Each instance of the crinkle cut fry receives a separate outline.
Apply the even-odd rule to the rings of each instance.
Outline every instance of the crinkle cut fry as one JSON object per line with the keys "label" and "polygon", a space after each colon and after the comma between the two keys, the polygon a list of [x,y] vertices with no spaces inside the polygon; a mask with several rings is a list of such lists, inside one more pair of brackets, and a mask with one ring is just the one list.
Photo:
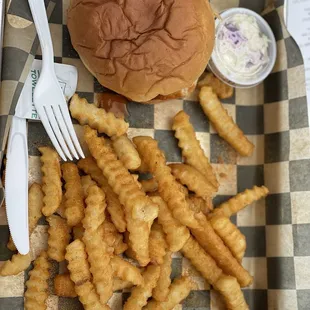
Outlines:
{"label": "crinkle cut fry", "polygon": [[96,131],[85,125],[84,137],[91,153],[96,160],[99,167],[107,179],[114,192],[118,195],[120,202],[124,205],[127,225],[127,230],[130,232],[129,237],[134,251],[141,266],[146,266],[149,262],[149,246],[148,244],[151,225],[158,214],[158,209],[157,205],[153,204],[149,197],[140,189],[134,179],[120,161],[116,157],[109,147],[105,146],[104,138],[98,138]]}
{"label": "crinkle cut fry", "polygon": [[181,250],[184,256],[190,260],[193,265],[212,286],[216,282],[222,274],[222,270],[218,267],[215,261],[199,244],[195,239],[191,236],[187,241]]}
{"label": "crinkle cut fry", "polygon": [[166,164],[166,160],[164,154],[158,147],[158,142],[150,137],[139,136],[134,138],[133,140],[143,161],[148,165],[150,171],[158,183],[159,192],[162,197],[167,203],[175,218],[179,220],[182,224],[191,227],[198,227],[198,223],[192,211],[189,207],[186,201],[185,194],[180,189],[179,185],[174,177],[171,173],[171,169]]}
{"label": "crinkle cut fry", "polygon": [[[30,237],[35,228],[39,219],[41,218],[42,214],[43,202],[44,194],[41,187],[38,183],[34,183],[30,186],[29,190],[28,199],[28,215],[29,231],[29,235]],[[16,248],[10,235],[9,243],[8,241],[7,247],[12,251],[16,251]]]}
{"label": "crinkle cut fry", "polygon": [[205,198],[212,196],[217,190],[208,180],[205,176],[192,166],[184,164],[170,164],[171,171],[175,178],[188,187],[188,189],[196,193],[197,196]]}
{"label": "crinkle cut fry", "polygon": [[25,284],[27,288],[25,295],[25,299],[24,306],[26,310],[31,310],[35,309],[38,310],[42,310],[47,308],[45,302],[48,297],[48,280],[50,276],[49,270],[52,266],[48,260],[48,255],[44,250],[34,262],[34,267],[29,273],[29,279]]}
{"label": "crinkle cut fry", "polygon": [[210,213],[213,209],[213,206],[212,197],[206,198],[204,199],[195,195],[189,195],[187,199],[189,206],[195,213],[197,213],[201,212],[206,215]]}
{"label": "crinkle cut fry", "polygon": [[48,233],[49,234],[48,239],[48,248],[47,253],[50,258],[60,262],[65,260],[65,256],[66,248],[71,238],[71,228],[67,225],[67,221],[59,216],[55,215],[52,215],[46,218],[49,224]]}
{"label": "crinkle cut fry", "polygon": [[42,174],[42,189],[44,193],[42,213],[46,216],[52,215],[58,208],[61,202],[62,198],[61,170],[60,167],[60,158],[57,152],[53,149],[49,147],[40,147],[38,148],[42,155],[41,155],[40,159],[42,164],[41,168]]}
{"label": "crinkle cut fry", "polygon": [[161,265],[163,263],[166,252],[168,245],[166,241],[166,237],[161,224],[160,224],[156,221],[155,220],[151,228],[149,243],[149,250],[151,262],[153,264]]}
{"label": "crinkle cut fry", "polygon": [[249,310],[249,308],[246,302],[242,291],[238,282],[235,277],[224,275],[222,275],[219,280],[215,283],[214,288],[220,292],[223,296],[225,300],[227,307],[228,310]]}
{"label": "crinkle cut fry", "polygon": [[190,122],[189,117],[184,111],[180,111],[174,118],[172,129],[175,131],[175,136],[179,141],[178,145],[182,150],[182,155],[185,157],[186,163],[196,168],[200,172],[205,175],[209,182],[211,182],[216,189],[218,189],[219,185],[215,175],[211,166],[209,160],[201,147],[200,143],[197,138],[193,127]]}
{"label": "crinkle cut fry", "polygon": [[123,308],[125,310],[139,310],[143,308],[147,303],[148,298],[152,296],[152,291],[156,285],[160,274],[160,268],[159,266],[149,265],[143,273],[143,285],[134,287],[132,290],[131,295],[126,302]]}
{"label": "crinkle cut fry", "polygon": [[269,192],[269,190],[264,186],[259,187],[255,186],[251,189],[246,189],[245,191],[238,194],[227,201],[221,204],[212,211],[209,215],[210,217],[217,216],[223,216],[230,217],[246,207],[247,206],[258,200],[267,196]]}
{"label": "crinkle cut fry", "polygon": [[73,298],[77,296],[76,292],[75,291],[75,287],[74,283],[71,279],[69,274],[67,273],[63,274],[59,274],[55,276],[54,281],[54,289],[55,295],[63,297],[68,297]]}
{"label": "crinkle cut fry", "polygon": [[64,163],[62,165],[63,177],[65,181],[65,190],[66,188],[65,197],[65,215],[69,226],[75,226],[79,224],[82,220],[84,216],[84,202],[83,197],[84,199],[83,191],[79,174],[77,166],[73,163]]}
{"label": "crinkle cut fry", "polygon": [[27,269],[31,263],[31,257],[30,253],[23,255],[22,255],[18,253],[12,256],[11,260],[6,260],[0,268],[0,276],[7,276],[16,275],[23,271]]}
{"label": "crinkle cut fry", "polygon": [[97,185],[97,183],[92,179],[90,175],[85,175],[87,176],[82,176],[81,179],[81,183],[83,191],[84,197],[84,199],[86,199],[89,187],[93,185]]}
{"label": "crinkle cut fry", "polygon": [[183,246],[190,236],[190,233],[187,227],[183,225],[177,220],[173,216],[166,203],[160,196],[154,196],[150,198],[158,205],[159,209],[158,222],[162,225],[163,229],[166,234],[166,238],[169,246],[169,250],[172,252],[176,252],[180,250]]}
{"label": "crinkle cut fry", "polygon": [[199,95],[200,104],[204,112],[209,119],[220,136],[230,144],[240,155],[245,156],[250,156],[253,152],[254,146],[247,138],[242,131],[229,115],[227,111],[223,106],[219,100],[217,96],[213,91],[212,88],[207,86],[201,88]]}
{"label": "crinkle cut fry", "polygon": [[171,285],[166,300],[162,302],[160,302],[153,300],[150,301],[145,308],[145,310],[170,310],[172,309],[179,304],[190,294],[191,290],[193,290],[196,288],[196,284],[188,277],[186,276],[182,276],[182,277],[175,279]]}
{"label": "crinkle cut fry", "polygon": [[70,102],[70,110],[72,117],[78,120],[81,125],[88,125],[92,128],[98,130],[98,132],[107,134],[109,136],[119,136],[125,134],[129,126],[122,118],[117,118],[114,114],[110,112],[106,112],[104,109],[96,107],[94,104],[89,104],[86,99],[80,98],[76,93],[72,98]]}
{"label": "crinkle cut fry", "polygon": [[244,287],[249,286],[253,280],[250,274],[240,264],[225,245],[220,237],[218,236],[205,216],[206,215],[200,214],[196,214],[196,217],[200,224],[200,227],[196,229],[191,229],[191,232],[202,247],[208,254],[210,254],[222,270],[227,274],[236,277],[241,286]]}
{"label": "crinkle cut fry", "polygon": [[213,217],[209,220],[212,226],[215,231],[221,238],[225,244],[230,250],[236,259],[241,262],[245,252],[246,248],[246,238],[237,227],[237,226],[232,223],[229,218],[222,216]]}
{"label": "crinkle cut fry", "polygon": [[123,207],[120,202],[117,195],[114,193],[107,180],[102,173],[101,169],[97,165],[96,161],[91,157],[87,157],[78,161],[78,165],[79,169],[83,170],[84,172],[88,174],[101,186],[104,191],[106,195],[107,205],[107,209],[110,215],[111,215],[111,219],[115,226],[119,232],[125,232],[126,228],[126,222]]}

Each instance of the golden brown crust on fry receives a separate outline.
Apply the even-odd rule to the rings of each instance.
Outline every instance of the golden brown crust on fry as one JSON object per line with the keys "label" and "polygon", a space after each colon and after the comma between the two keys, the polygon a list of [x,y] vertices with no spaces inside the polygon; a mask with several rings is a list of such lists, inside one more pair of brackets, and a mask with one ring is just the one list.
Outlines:
{"label": "golden brown crust on fry", "polygon": [[123,308],[125,310],[141,310],[147,303],[148,298],[152,296],[152,291],[156,285],[159,277],[160,272],[160,268],[159,266],[149,265],[143,273],[143,281],[144,281],[143,285],[134,287],[132,290],[131,295],[126,302]]}
{"label": "golden brown crust on fry", "polygon": [[79,239],[77,239],[69,244],[66,249],[66,253],[65,257],[68,262],[68,269],[70,272],[70,276],[71,280],[76,284],[74,285],[78,285],[85,282],[90,280],[91,278],[88,261],[87,260],[87,256],[84,243]]}
{"label": "golden brown crust on fry", "polygon": [[[29,231],[29,235],[30,237],[35,228],[39,219],[42,217],[43,199],[44,195],[40,185],[38,183],[34,183],[30,186],[28,196],[28,215]],[[7,247],[12,251],[16,251],[16,248],[11,237],[10,238]]]}
{"label": "golden brown crust on fry", "polygon": [[134,145],[131,140],[126,136],[128,135],[124,135],[117,137],[113,137],[112,140],[113,148],[117,155],[124,165],[128,170],[135,170],[139,168],[141,164],[141,160],[137,151]]}
{"label": "golden brown crust on fry", "polygon": [[269,192],[269,190],[264,186],[259,187],[255,186],[251,189],[246,189],[245,191],[238,194],[234,197],[223,203],[214,209],[209,215],[210,217],[217,216],[223,216],[230,217],[238,212],[247,206],[258,200],[267,196]]}
{"label": "golden brown crust on fry", "polygon": [[192,166],[202,173],[215,188],[218,189],[219,185],[215,175],[207,157],[204,153],[203,149],[201,148],[200,143],[197,138],[193,127],[190,122],[189,117],[184,111],[180,111],[174,118],[172,129],[175,131],[175,136],[179,141],[178,145],[182,150],[182,155],[185,157],[186,163]]}
{"label": "golden brown crust on fry", "polygon": [[46,218],[49,224],[48,233],[49,234],[48,239],[48,248],[47,252],[49,257],[59,262],[64,261],[65,259],[66,248],[71,238],[70,234],[71,230],[67,224],[66,220],[56,215],[52,215]]}
{"label": "golden brown crust on fry", "polygon": [[44,250],[34,262],[34,267],[29,273],[29,279],[25,284],[27,288],[25,295],[25,299],[24,306],[26,310],[31,310],[35,309],[38,310],[42,310],[47,309],[45,302],[48,297],[48,281],[50,274],[49,269],[51,268],[51,264],[49,263],[47,254]]}
{"label": "golden brown crust on fry", "polygon": [[200,89],[205,86],[210,86],[220,99],[225,99],[229,98],[233,96],[234,91],[233,87],[230,86],[220,80],[216,77],[215,77],[213,73],[209,72],[204,76],[204,78],[199,81],[197,85],[198,88]]}
{"label": "golden brown crust on fry", "polygon": [[85,200],[86,205],[84,218],[82,222],[84,229],[90,231],[94,231],[98,229],[104,221],[105,219],[105,210],[106,206],[105,195],[102,189],[100,189],[97,185],[93,185],[88,188],[87,194],[87,198]]}
{"label": "golden brown crust on fry", "polygon": [[52,215],[58,208],[61,202],[62,198],[62,190],[61,177],[60,160],[59,156],[57,152],[51,148],[47,147],[38,147],[39,150],[42,154],[40,158],[42,164],[41,168],[42,174],[42,189],[44,193],[42,213],[46,216]]}
{"label": "golden brown crust on fry", "polygon": [[166,237],[162,227],[162,225],[161,225],[155,221],[152,226],[150,234],[149,245],[149,250],[151,263],[156,265],[160,265],[163,263],[166,252],[168,245],[166,241]]}
{"label": "golden brown crust on fry", "polygon": [[222,270],[227,274],[236,277],[241,286],[244,287],[250,285],[252,282],[252,278],[248,271],[243,268],[230,251],[225,245],[220,237],[218,236],[205,216],[201,213],[202,214],[196,214],[196,217],[200,224],[200,227],[196,229],[192,229],[191,231],[194,236],[205,251],[210,254]]}
{"label": "golden brown crust on fry", "polygon": [[16,275],[23,271],[27,269],[31,263],[31,258],[30,253],[23,255],[22,255],[18,253],[12,256],[11,260],[6,260],[0,268],[0,275],[3,276],[7,276]]}
{"label": "golden brown crust on fry", "polygon": [[66,208],[65,205],[65,195],[63,195],[62,198],[60,205],[56,211],[55,213],[59,215],[63,218],[66,218],[65,213]]}
{"label": "golden brown crust on fry", "polygon": [[171,285],[169,291],[166,301],[160,302],[152,300],[149,302],[145,308],[145,310],[171,310],[176,306],[189,295],[190,291],[195,289],[196,287],[195,283],[190,280],[190,278],[185,276],[182,276],[182,277],[175,279]]}
{"label": "golden brown crust on fry", "polygon": [[101,187],[104,191],[106,195],[107,207],[108,212],[111,216],[112,221],[119,232],[124,232],[126,229],[126,222],[123,207],[120,202],[117,195],[114,193],[107,180],[103,175],[101,169],[97,165],[96,161],[92,157],[88,157],[84,159],[81,159],[78,163],[78,167],[86,173],[90,175]]}
{"label": "golden brown crust on fry", "polygon": [[76,292],[79,297],[80,302],[82,303],[85,310],[109,310],[110,308],[109,306],[105,305],[100,302],[98,294],[96,293],[94,285],[89,281],[87,281],[79,285],[76,285],[75,288]]}
{"label": "golden brown crust on fry", "polygon": [[70,110],[72,117],[78,120],[81,125],[88,125],[92,128],[98,130],[98,132],[107,134],[109,136],[119,136],[125,134],[129,126],[122,118],[116,118],[112,112],[106,112],[104,109],[96,107],[96,105],[88,103],[86,99],[80,98],[76,93],[72,98],[70,102]]}
{"label": "golden brown crust on fry", "polygon": [[75,291],[75,287],[74,282],[70,279],[70,275],[68,273],[66,274],[60,274],[55,276],[54,281],[54,289],[55,295],[62,297],[68,297],[73,298],[77,296],[77,295]]}
{"label": "golden brown crust on fry", "polygon": [[62,165],[63,177],[65,181],[65,190],[66,188],[65,196],[65,215],[69,226],[75,226],[79,224],[82,220],[84,216],[84,208],[83,191],[79,174],[78,169],[76,165],[72,163],[66,163]]}
{"label": "golden brown crust on fry", "polygon": [[132,283],[134,285],[142,285],[143,283],[143,278],[140,271],[137,267],[133,265],[129,262],[117,256],[115,256],[111,259],[111,263],[114,274],[114,276],[119,278],[123,281]]}
{"label": "golden brown crust on fry", "polygon": [[149,192],[154,192],[158,190],[158,184],[156,180],[154,179],[156,178],[150,178],[152,179],[145,180],[141,180],[140,182],[142,186],[142,188],[146,193]]}
{"label": "golden brown crust on fry", "polygon": [[185,198],[185,194],[181,191],[179,186],[173,175],[171,173],[171,169],[166,164],[166,160],[163,152],[158,147],[158,142],[152,138],[140,136],[141,137],[135,137],[133,140],[143,161],[148,165],[150,171],[158,183],[159,192],[162,197],[167,203],[169,208],[172,212],[174,217],[180,221],[184,225],[191,227],[197,227],[198,225],[193,213],[188,206]]}
{"label": "golden brown crust on fry", "polygon": [[183,225],[177,220],[173,216],[167,205],[162,198],[158,196],[153,196],[155,197],[151,197],[152,201],[156,203],[159,207],[158,222],[161,224],[166,235],[166,238],[171,252],[176,252],[180,250],[183,246],[190,236],[190,233],[187,227]]}
{"label": "golden brown crust on fry", "polygon": [[125,289],[128,289],[132,287],[133,285],[133,283],[126,281],[123,280],[117,277],[116,277],[114,278],[113,279],[113,292]]}
{"label": "golden brown crust on fry", "polygon": [[188,203],[190,208],[196,213],[202,212],[203,213],[206,215],[210,213],[213,209],[213,205],[212,198],[206,198],[204,199],[195,195],[189,195],[188,199],[187,197],[187,201]]}
{"label": "golden brown crust on fry", "polygon": [[92,176],[87,175],[86,176],[82,176],[81,179],[81,183],[83,191],[84,197],[84,199],[86,199],[88,190],[90,186],[95,185],[97,185],[95,181],[90,177]]}
{"label": "golden brown crust on fry", "polygon": [[238,282],[234,277],[223,275],[217,282],[214,286],[216,290],[218,290],[223,296],[225,300],[226,304],[228,310],[249,310],[249,308],[246,302],[242,291]]}
{"label": "golden brown crust on fry", "polygon": [[237,227],[231,222],[229,218],[222,216],[217,216],[219,217],[214,217],[210,219],[210,223],[217,234],[218,234],[237,260],[241,262],[245,252],[246,248],[246,241],[245,237]]}
{"label": "golden brown crust on fry", "polygon": [[242,131],[233,120],[221,103],[218,98],[216,94],[213,92],[211,87],[203,87],[199,94],[200,104],[204,112],[209,119],[220,136],[230,144],[240,155],[245,156],[250,156],[253,152],[254,146],[247,138]]}
{"label": "golden brown crust on fry", "polygon": [[119,160],[117,160],[116,155],[107,147],[105,145],[104,139],[98,137],[96,131],[85,125],[84,137],[91,153],[96,160],[99,167],[107,178],[109,183],[113,190],[119,197],[120,202],[124,205],[127,225],[127,229],[130,233],[129,239],[130,238],[133,249],[137,255],[137,259],[142,266],[148,265],[149,259],[149,255],[148,242],[151,224],[158,214],[158,209],[138,186],[132,176]]}
{"label": "golden brown crust on fry", "polygon": [[171,171],[174,176],[178,180],[184,185],[186,185],[189,190],[195,192],[197,196],[205,198],[212,196],[217,190],[206,178],[206,177],[193,167],[189,165],[183,164],[170,164]]}
{"label": "golden brown crust on fry", "polygon": [[160,275],[156,286],[153,290],[152,297],[157,301],[165,301],[167,298],[169,292],[169,288],[171,283],[171,279],[170,277],[172,269],[172,254],[171,252],[167,252],[163,260],[163,262],[160,266]]}
{"label": "golden brown crust on fry", "polygon": [[194,238],[190,237],[181,250],[185,257],[189,259],[193,265],[212,286],[216,282],[222,274],[222,270],[218,267],[214,259],[207,253],[204,250]]}

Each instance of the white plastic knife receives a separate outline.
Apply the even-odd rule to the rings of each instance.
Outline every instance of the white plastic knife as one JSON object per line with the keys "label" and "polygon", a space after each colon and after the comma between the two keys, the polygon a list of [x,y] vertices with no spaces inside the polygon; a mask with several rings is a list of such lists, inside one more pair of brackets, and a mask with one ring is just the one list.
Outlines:
{"label": "white plastic knife", "polygon": [[[29,251],[29,240],[28,217],[28,153],[27,136],[26,119],[15,116],[13,116],[8,142],[5,187],[6,210],[9,228],[14,243],[19,253],[26,255]],[[18,110],[18,106],[23,104],[23,95],[21,94],[16,107],[16,111]]]}

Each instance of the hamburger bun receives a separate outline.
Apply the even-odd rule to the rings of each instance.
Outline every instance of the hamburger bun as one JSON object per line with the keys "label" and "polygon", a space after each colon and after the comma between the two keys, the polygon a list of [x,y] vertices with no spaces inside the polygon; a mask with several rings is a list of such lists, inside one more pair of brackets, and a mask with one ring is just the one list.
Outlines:
{"label": "hamburger bun", "polygon": [[147,102],[155,98],[166,98],[175,93],[182,93],[182,89],[190,89],[195,83],[204,70],[211,55],[214,44],[214,18],[213,13],[207,0],[71,0],[67,22],[73,46],[88,69],[103,86],[138,102]]}

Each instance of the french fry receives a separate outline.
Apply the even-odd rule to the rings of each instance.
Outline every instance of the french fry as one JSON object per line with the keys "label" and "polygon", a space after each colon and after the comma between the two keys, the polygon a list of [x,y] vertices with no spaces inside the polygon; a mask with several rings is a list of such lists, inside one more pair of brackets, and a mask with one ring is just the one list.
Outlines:
{"label": "french fry", "polygon": [[44,250],[34,262],[34,267],[29,273],[29,279],[26,283],[26,288],[24,306],[25,310],[34,310],[32,309],[40,310],[47,309],[46,303],[45,303],[48,297],[48,280],[50,276],[50,271],[51,265],[48,259],[48,255]]}
{"label": "french fry", "polygon": [[80,239],[82,240],[84,233],[85,230],[82,224],[83,223],[79,223],[78,225],[73,227],[72,229],[73,233],[73,237],[75,239],[73,240]]}
{"label": "french fry", "polygon": [[55,276],[54,281],[54,289],[55,295],[62,297],[68,297],[73,298],[77,296],[76,292],[75,291],[75,287],[74,282],[70,279],[70,275],[67,273],[65,274],[59,274]]}
{"label": "french fry", "polygon": [[116,277],[114,278],[113,279],[113,292],[126,289],[132,288],[133,285],[134,284],[128,281],[125,281],[117,277]]}
{"label": "french fry", "polygon": [[142,186],[142,188],[146,193],[149,192],[154,192],[158,190],[158,184],[156,180],[154,179],[156,178],[150,178],[152,179],[145,180],[141,180],[140,182]]}
{"label": "french fry", "polygon": [[171,285],[169,291],[166,301],[160,302],[152,300],[149,302],[145,308],[145,310],[171,310],[176,306],[182,302],[190,293],[190,291],[196,289],[196,285],[189,277],[183,276],[182,277],[175,279]]}
{"label": "french fry", "polygon": [[97,185],[93,185],[88,188],[87,193],[87,197],[85,200],[86,205],[84,218],[82,222],[84,229],[90,231],[94,231],[98,229],[104,221],[105,219],[105,212],[106,206],[105,195],[102,189],[100,189]]}
{"label": "french fry", "polygon": [[113,293],[112,286],[112,279],[113,273],[112,268],[110,264],[111,255],[108,250],[108,246],[106,244],[102,239],[102,235],[100,230],[91,230],[85,229],[83,240],[85,244],[88,256],[88,260],[90,264],[90,270],[93,276],[93,282],[99,295],[101,303],[104,304],[109,300]]}
{"label": "french fry", "polygon": [[89,104],[86,99],[80,98],[76,93],[72,98],[70,102],[70,110],[72,117],[78,120],[81,125],[88,125],[92,128],[98,130],[98,132],[107,134],[109,136],[119,136],[125,134],[129,126],[122,118],[117,118],[112,112],[106,112],[103,108],[98,108],[93,104]]}
{"label": "french fry", "polygon": [[203,79],[198,82],[197,87],[200,89],[205,86],[210,86],[216,94],[220,99],[226,99],[232,97],[233,95],[234,90],[232,86],[230,86],[223,82],[221,80],[214,76],[214,74],[210,72],[207,72]]}
{"label": "french fry", "polygon": [[200,143],[197,138],[193,127],[190,122],[189,117],[184,111],[180,111],[174,118],[172,129],[175,131],[175,136],[179,141],[178,145],[182,150],[182,155],[185,157],[186,163],[192,166],[205,176],[212,185],[218,190],[219,184],[207,157],[204,153],[203,149],[201,148]]}
{"label": "french fry", "polygon": [[11,260],[6,260],[0,268],[0,275],[3,276],[7,276],[16,275],[23,271],[27,269],[31,263],[31,258],[30,253],[24,255],[17,253],[12,256]]}
{"label": "french fry", "polygon": [[146,266],[149,261],[149,249],[148,245],[150,228],[154,220],[158,214],[158,209],[138,186],[133,178],[128,171],[105,144],[104,138],[98,138],[96,131],[85,125],[84,137],[91,153],[96,160],[99,167],[107,179],[114,192],[119,196],[119,200],[124,206],[127,225],[127,229],[130,233],[129,237],[131,241],[132,247],[136,254],[139,262],[142,266]]}
{"label": "french fry", "polygon": [[102,234],[103,241],[112,249],[112,253],[114,250],[114,254],[117,255],[121,254],[126,251],[128,247],[126,243],[123,242],[123,236],[117,230],[114,224],[107,218],[104,222],[100,227]]}
{"label": "french fry", "polygon": [[94,285],[89,281],[87,281],[83,283],[75,286],[75,290],[78,296],[80,301],[83,305],[85,310],[110,310],[110,307],[101,303],[98,294],[97,295]]}
{"label": "french fry", "polygon": [[141,160],[137,151],[131,140],[128,138],[126,134],[117,137],[113,137],[112,140],[113,148],[117,155],[124,165],[128,170],[135,170],[139,168],[141,164]]}
{"label": "french fry", "polygon": [[190,210],[186,201],[184,193],[181,191],[177,182],[171,173],[171,169],[166,164],[166,160],[163,152],[158,147],[158,142],[150,137],[139,136],[134,138],[133,140],[143,161],[148,165],[150,171],[158,183],[159,192],[162,197],[167,203],[169,208],[172,212],[174,217],[180,221],[184,225],[191,227],[197,227],[198,223],[194,216],[194,213]]}
{"label": "french fry", "polygon": [[[30,186],[28,196],[28,217],[29,233],[30,237],[35,228],[39,219],[42,217],[43,199],[44,195],[40,185],[38,183],[34,183]],[[16,251],[16,248],[11,237],[10,238],[7,247],[12,251]]]}
{"label": "french fry", "polygon": [[76,165],[72,163],[66,163],[62,165],[63,177],[65,181],[65,190],[66,188],[65,196],[65,215],[69,226],[76,226],[81,222],[84,217],[84,208],[83,191],[79,174],[78,169]]}
{"label": "french fry", "polygon": [[213,209],[213,205],[212,198],[206,198],[204,199],[195,195],[189,195],[189,197],[187,197],[187,201],[189,205],[190,208],[196,213],[202,212],[203,213],[206,215],[210,213]]}
{"label": "french fry", "polygon": [[104,192],[96,185],[91,185],[87,191],[87,197],[85,201],[87,206],[85,210],[85,216],[82,222],[85,230],[83,236],[83,241],[86,247],[86,251],[88,255],[88,260],[90,264],[90,270],[93,276],[93,281],[100,298],[101,303],[105,304],[113,294],[112,287],[112,269],[110,265],[110,261],[111,255],[109,251],[108,246],[103,240],[102,232],[99,228],[103,223],[105,219],[105,211],[106,205]]}
{"label": "french fry", "polygon": [[66,248],[71,238],[70,234],[71,230],[67,224],[66,220],[56,215],[52,215],[46,218],[49,224],[48,233],[49,234],[48,239],[48,248],[47,253],[50,258],[55,260],[58,262],[64,261],[65,259]]}
{"label": "french fry", "polygon": [[76,286],[91,280],[91,274],[89,269],[89,265],[86,252],[84,243],[79,239],[72,241],[66,248],[66,253],[65,257],[68,262],[68,269],[70,273],[70,279],[74,282]]}
{"label": "french fry", "polygon": [[222,270],[218,267],[214,259],[206,252],[204,250],[195,239],[191,236],[187,241],[181,250],[184,256],[190,260],[192,264],[211,285],[212,285],[218,281],[222,274]]}
{"label": "french fry", "polygon": [[84,159],[81,159],[78,163],[78,167],[86,173],[90,175],[102,188],[106,194],[107,208],[108,211],[111,216],[112,221],[119,232],[124,232],[126,229],[126,222],[123,207],[120,202],[117,195],[114,193],[107,180],[103,175],[101,169],[97,165],[96,161],[92,157],[88,157]]}
{"label": "french fry", "polygon": [[135,266],[134,265],[118,256],[114,256],[111,260],[111,263],[114,274],[114,276],[119,278],[123,281],[132,283],[134,285],[142,285],[143,283],[143,278],[139,269]]}
{"label": "french fry", "polygon": [[197,213],[196,217],[200,224],[200,227],[195,229],[191,229],[191,232],[202,247],[208,254],[210,254],[222,270],[227,274],[236,277],[238,281],[242,287],[249,286],[252,282],[252,278],[248,271],[243,268],[230,251],[225,245],[220,237],[216,233],[207,219],[202,213]]}
{"label": "french fry", "polygon": [[149,241],[149,248],[151,264],[160,265],[163,263],[166,252],[168,245],[166,241],[166,237],[162,227],[156,220],[152,225],[151,229]]}
{"label": "french fry", "polygon": [[96,185],[96,182],[93,180],[92,179],[89,175],[85,175],[87,176],[82,176],[81,179],[81,183],[83,191],[84,197],[85,200],[87,196],[87,192],[90,186],[95,185]]}
{"label": "french fry", "polygon": [[249,310],[249,308],[246,302],[242,291],[238,282],[234,277],[223,275],[214,285],[215,289],[219,291],[223,296],[225,300],[227,307],[228,310]]}
{"label": "french fry", "polygon": [[66,218],[65,213],[66,208],[65,205],[65,195],[63,195],[62,198],[60,205],[56,211],[55,213],[59,215],[63,218]]}
{"label": "french fry", "polygon": [[172,252],[176,252],[180,250],[183,246],[190,236],[190,233],[187,227],[183,225],[177,220],[173,216],[167,205],[162,198],[158,196],[151,197],[150,199],[158,205],[159,209],[158,222],[162,225],[163,229],[166,234],[166,238],[169,246],[169,250]]}
{"label": "french fry", "polygon": [[172,269],[172,254],[171,252],[167,252],[164,258],[163,262],[160,266],[160,273],[158,281],[156,286],[153,290],[152,297],[157,301],[164,301],[166,300],[169,293],[169,288],[171,283],[171,279],[170,277]]}
{"label": "french fry", "polygon": [[54,149],[47,147],[39,147],[39,150],[42,154],[40,158],[42,164],[41,168],[42,174],[42,189],[44,194],[43,203],[42,213],[46,216],[52,215],[58,208],[61,202],[62,198],[62,189],[61,178],[60,159],[58,153]]}
{"label": "french fry", "polygon": [[220,137],[227,141],[239,154],[243,156],[250,156],[253,152],[254,146],[247,138],[242,131],[233,120],[221,103],[216,95],[213,91],[211,87],[203,87],[200,91],[199,96],[200,104],[203,110],[206,115],[210,120],[215,129],[218,133]]}
{"label": "french fry", "polygon": [[145,174],[149,172],[149,168],[144,161],[140,158],[141,160],[141,164],[139,168],[137,170],[140,172],[138,173],[143,173]]}
{"label": "french fry", "polygon": [[175,178],[181,182],[181,184],[186,185],[189,190],[196,193],[197,196],[204,198],[211,197],[217,190],[206,178],[203,174],[201,174],[198,170],[191,166],[186,164],[170,164],[171,171]]}
{"label": "french fry", "polygon": [[267,196],[269,192],[269,190],[264,186],[259,187],[255,186],[251,189],[246,189],[245,191],[238,194],[236,196],[221,204],[216,208],[209,214],[210,217],[217,216],[223,216],[230,217],[246,207],[247,206],[258,200]]}
{"label": "french fry", "polygon": [[246,248],[246,241],[245,237],[237,227],[231,222],[229,218],[222,216],[217,217],[210,218],[210,223],[215,231],[221,238],[225,244],[230,250],[231,252],[238,261],[241,262],[245,252]]}
{"label": "french fry", "polygon": [[123,308],[125,310],[139,310],[143,308],[147,303],[148,298],[152,296],[152,291],[156,285],[160,274],[160,268],[159,266],[149,265],[143,273],[143,285],[139,286],[137,286],[133,288],[130,296],[126,302]]}

